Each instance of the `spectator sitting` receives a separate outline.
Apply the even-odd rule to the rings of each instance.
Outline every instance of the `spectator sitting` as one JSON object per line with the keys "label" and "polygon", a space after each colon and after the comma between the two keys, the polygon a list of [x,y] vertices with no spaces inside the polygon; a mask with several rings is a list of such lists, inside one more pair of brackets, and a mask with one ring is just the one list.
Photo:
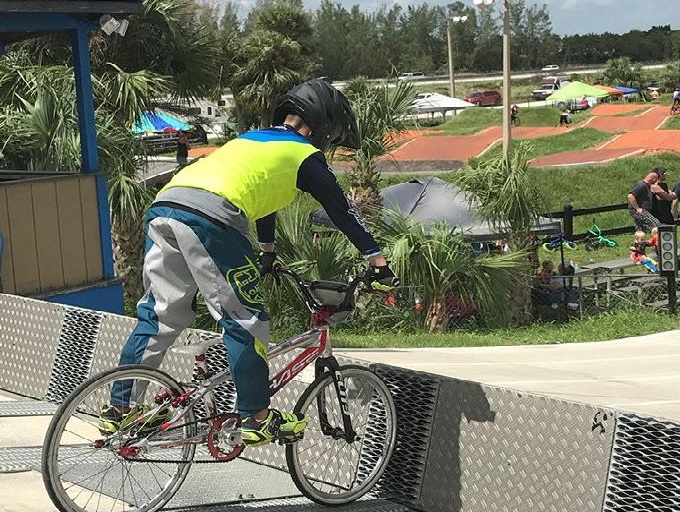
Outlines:
{"label": "spectator sitting", "polygon": [[572,309],[578,309],[578,299],[575,291],[573,287],[573,278],[576,270],[573,262],[568,262],[563,265],[561,263],[558,267],[559,273],[563,282],[564,294],[563,301],[566,302],[568,307]]}
{"label": "spectator sitting", "polygon": [[650,93],[650,98],[653,100],[658,100],[660,96],[658,90],[656,89],[652,89]]}
{"label": "spectator sitting", "polygon": [[631,258],[636,265],[643,265],[651,272],[658,273],[658,266],[656,261],[646,255],[646,248],[652,246],[651,242],[645,240],[645,233],[642,231],[636,231],[634,244],[630,247],[631,253]]}
{"label": "spectator sitting", "polygon": [[651,236],[649,242],[649,246],[655,248],[657,261],[660,257],[659,252],[660,251],[659,246],[659,242],[658,229],[659,228],[655,227],[651,229]]}
{"label": "spectator sitting", "polygon": [[590,104],[586,96],[584,95],[580,102],[580,105],[583,110],[588,109],[590,106]]}
{"label": "spectator sitting", "polygon": [[553,262],[550,260],[544,260],[541,265],[541,269],[536,276],[536,283],[535,287],[538,294],[537,299],[539,304],[549,304],[553,309],[557,309],[559,303],[562,302],[562,295],[561,290],[563,286],[560,278],[554,270]]}

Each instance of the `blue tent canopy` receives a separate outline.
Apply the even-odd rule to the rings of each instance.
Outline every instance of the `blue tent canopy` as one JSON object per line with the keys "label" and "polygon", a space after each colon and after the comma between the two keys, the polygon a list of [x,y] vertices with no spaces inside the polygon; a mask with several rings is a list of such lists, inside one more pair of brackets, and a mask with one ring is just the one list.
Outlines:
{"label": "blue tent canopy", "polygon": [[623,86],[613,86],[613,88],[618,90],[624,93],[625,95],[630,94],[635,94],[640,92],[640,90],[636,88],[629,87]]}
{"label": "blue tent canopy", "polygon": [[133,127],[133,132],[137,134],[149,132],[158,132],[172,130],[190,130],[190,125],[179,120],[167,114],[156,111],[145,111],[139,115]]}

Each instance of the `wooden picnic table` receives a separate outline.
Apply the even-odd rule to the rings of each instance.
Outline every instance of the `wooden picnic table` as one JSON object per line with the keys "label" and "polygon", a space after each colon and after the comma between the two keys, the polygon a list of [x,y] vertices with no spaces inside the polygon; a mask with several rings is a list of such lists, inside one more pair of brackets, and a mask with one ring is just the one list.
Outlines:
{"label": "wooden picnic table", "polygon": [[582,266],[582,268],[592,270],[597,273],[604,271],[610,273],[614,271],[620,271],[622,274],[624,269],[634,267],[636,266],[634,262],[629,258],[620,259],[596,262],[587,264]]}

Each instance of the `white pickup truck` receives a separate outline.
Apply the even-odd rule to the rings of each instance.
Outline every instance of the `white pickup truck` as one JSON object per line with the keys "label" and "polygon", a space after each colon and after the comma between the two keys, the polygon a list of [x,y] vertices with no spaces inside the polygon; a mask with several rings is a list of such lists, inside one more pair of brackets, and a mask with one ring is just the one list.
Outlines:
{"label": "white pickup truck", "polygon": [[541,81],[538,88],[532,91],[532,98],[536,100],[545,100],[546,98],[565,85],[571,82],[570,77],[563,77],[551,76],[549,77],[544,77]]}

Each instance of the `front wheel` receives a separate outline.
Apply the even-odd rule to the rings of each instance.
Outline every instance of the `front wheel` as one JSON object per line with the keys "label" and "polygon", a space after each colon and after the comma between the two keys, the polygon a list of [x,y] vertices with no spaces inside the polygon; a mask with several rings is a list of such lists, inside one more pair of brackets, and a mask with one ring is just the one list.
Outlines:
{"label": "front wheel", "polygon": [[[121,396],[130,396],[133,389],[137,401],[126,400],[131,411],[160,407],[168,411],[170,401],[182,394],[182,387],[166,373],[140,365],[128,365],[98,374],[85,381],[64,401],[55,414],[47,430],[43,446],[41,463],[44,484],[52,501],[61,512],[153,512],[161,508],[172,498],[187,476],[195,451],[195,445],[186,441],[196,430],[193,413],[190,409],[181,421],[183,425],[163,433],[133,412],[120,422],[118,430],[114,433],[101,432],[99,422],[101,407],[110,403],[113,389],[122,390]],[[153,410],[149,410],[150,418],[154,417]]]}
{"label": "front wheel", "polygon": [[[350,365],[340,367],[346,390],[347,410],[357,437],[350,443],[345,439],[341,405],[331,373],[327,372],[316,379],[304,392],[295,406],[295,411],[310,415],[311,421],[305,432],[304,439],[286,447],[287,464],[292,478],[299,490],[308,498],[323,505],[341,505],[358,499],[370,491],[385,470],[394,449],[396,440],[396,411],[393,399],[388,388],[377,375],[365,367]],[[321,425],[320,418],[326,418],[326,425]]]}
{"label": "front wheel", "polygon": [[511,121],[512,125],[516,126],[514,127],[519,127],[521,123],[519,118],[518,117],[514,117]]}

